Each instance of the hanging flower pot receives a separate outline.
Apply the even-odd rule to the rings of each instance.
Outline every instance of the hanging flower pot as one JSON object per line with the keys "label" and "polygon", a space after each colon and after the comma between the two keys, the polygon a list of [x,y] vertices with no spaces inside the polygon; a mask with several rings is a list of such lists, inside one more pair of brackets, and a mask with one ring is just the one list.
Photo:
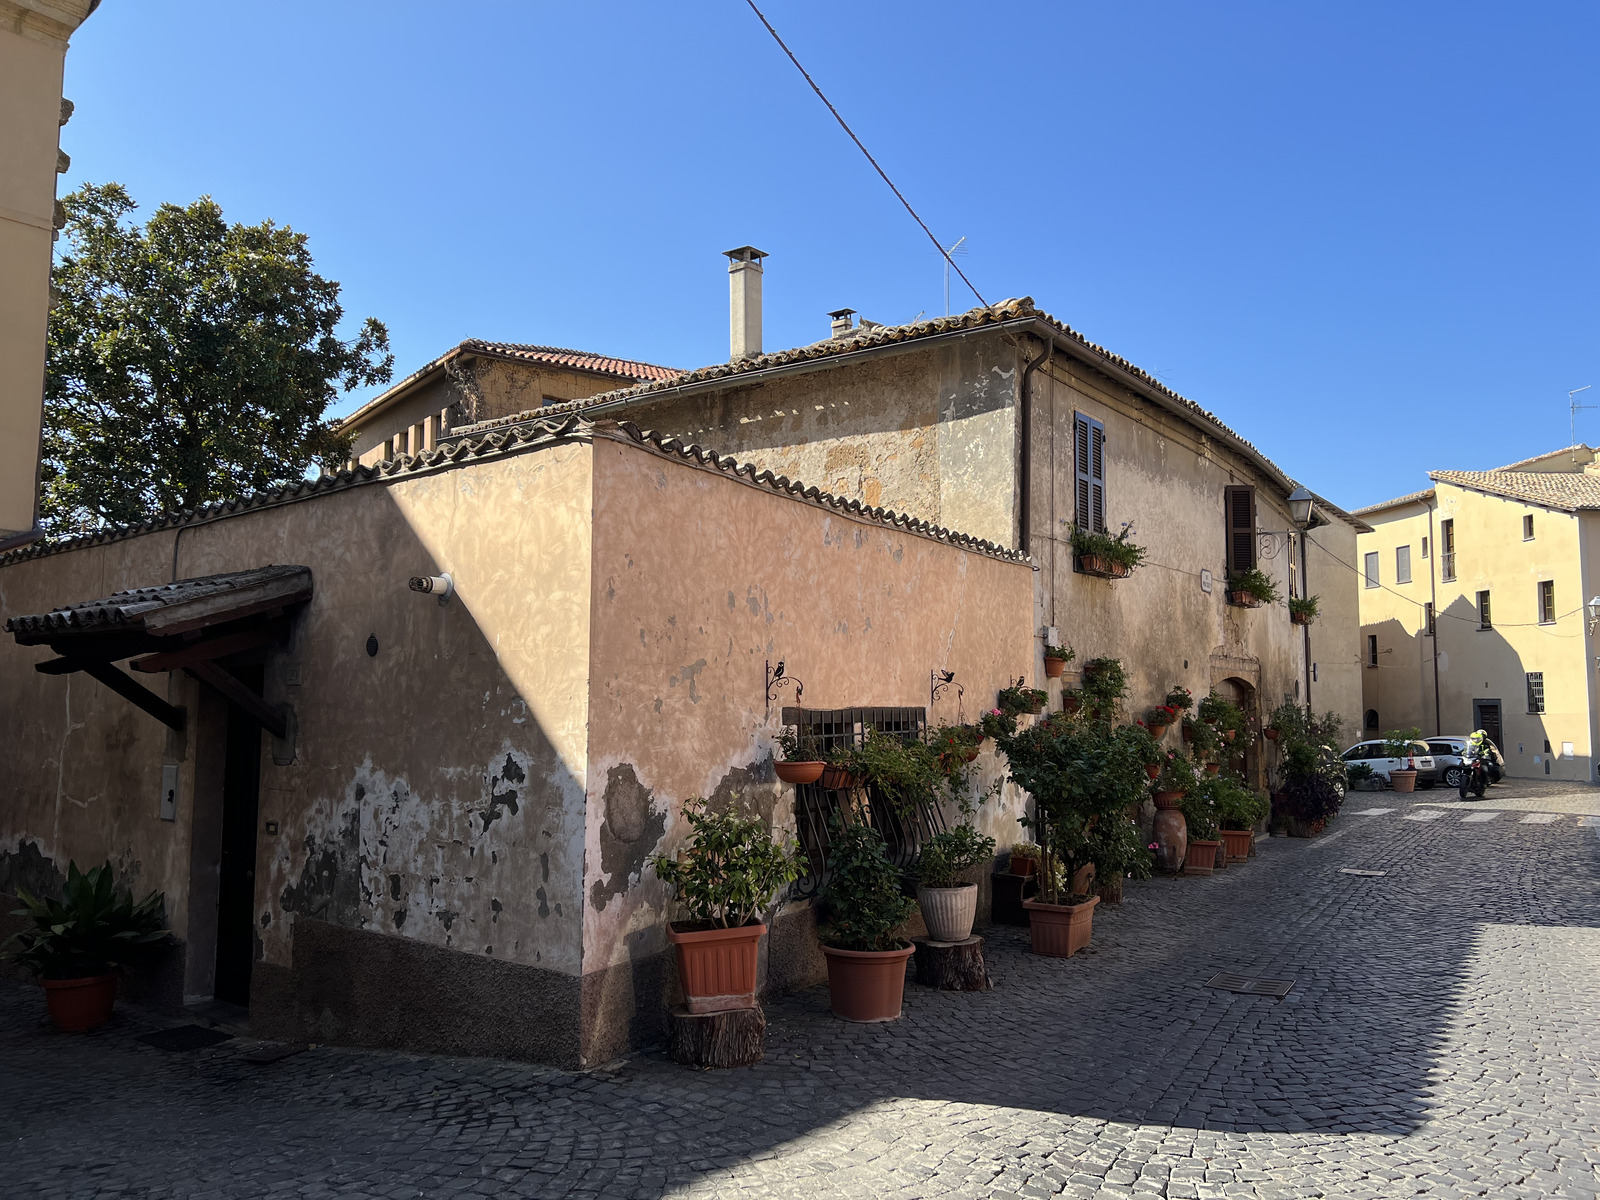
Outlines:
{"label": "hanging flower pot", "polygon": [[1092,554],[1083,554],[1076,557],[1079,569],[1083,573],[1109,579],[1118,579],[1127,578],[1131,573],[1131,567],[1111,560],[1100,555]]}
{"label": "hanging flower pot", "polygon": [[1280,736],[1280,731],[1274,726],[1268,726],[1263,731],[1263,736],[1270,741],[1277,741]]}
{"label": "hanging flower pot", "polygon": [[1205,770],[1208,775],[1217,775],[1220,771],[1220,763],[1205,763]]}
{"label": "hanging flower pot", "polygon": [[815,782],[822,776],[826,764],[821,761],[778,761],[773,764],[779,781],[790,784],[806,784]]}
{"label": "hanging flower pot", "polygon": [[1048,678],[1060,678],[1064,673],[1067,663],[1065,659],[1046,656],[1044,660],[1045,673]]}
{"label": "hanging flower pot", "polygon": [[862,786],[863,776],[852,773],[848,768],[829,764],[825,766],[820,775],[820,780],[823,787],[833,790],[853,790]]}

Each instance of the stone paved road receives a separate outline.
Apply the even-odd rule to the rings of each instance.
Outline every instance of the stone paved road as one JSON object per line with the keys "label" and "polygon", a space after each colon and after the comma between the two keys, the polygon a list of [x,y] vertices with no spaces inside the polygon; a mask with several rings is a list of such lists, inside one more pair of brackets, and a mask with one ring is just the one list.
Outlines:
{"label": "stone paved road", "polygon": [[[990,931],[994,992],[961,996],[908,988],[905,1017],[894,1026],[852,1027],[829,1018],[823,989],[772,1004],[768,1059],[749,1071],[691,1074],[649,1055],[580,1075],[521,1065],[321,1048],[261,1068],[242,1063],[243,1041],[192,1054],[161,1053],[132,1039],[161,1020],[126,1010],[103,1032],[73,1039],[48,1032],[36,990],[0,986],[0,1195],[35,1197],[563,1197],[1318,1197],[1595,1197],[1600,1187],[1600,829],[1598,792],[1519,783],[1499,786],[1473,810],[1502,814],[1486,822],[1421,795],[1357,794],[1327,835],[1312,841],[1272,839],[1256,860],[1208,879],[1155,880],[1131,887],[1122,909],[1099,909],[1092,949],[1066,962],[1027,956],[1020,930]],[[1294,979],[1283,1002],[1203,988],[1218,970]],[[1344,867],[1389,871],[1377,878],[1341,874]]]}

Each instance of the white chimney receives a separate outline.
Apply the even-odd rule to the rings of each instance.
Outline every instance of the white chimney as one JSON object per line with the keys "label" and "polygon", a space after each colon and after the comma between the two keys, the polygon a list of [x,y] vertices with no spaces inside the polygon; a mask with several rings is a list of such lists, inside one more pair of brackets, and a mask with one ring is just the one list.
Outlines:
{"label": "white chimney", "polygon": [[749,245],[725,252],[730,261],[730,362],[761,355],[762,350],[762,260],[767,254]]}

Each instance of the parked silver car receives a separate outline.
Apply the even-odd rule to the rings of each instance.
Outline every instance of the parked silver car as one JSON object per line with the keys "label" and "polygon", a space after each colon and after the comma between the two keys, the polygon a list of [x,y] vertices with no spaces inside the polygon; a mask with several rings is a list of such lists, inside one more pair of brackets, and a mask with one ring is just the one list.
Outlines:
{"label": "parked silver car", "polygon": [[[1466,736],[1445,735],[1425,739],[1445,787],[1459,788],[1463,771],[1462,754],[1468,740]],[[1504,776],[1504,761],[1498,749],[1490,742],[1492,752],[1488,769],[1490,784],[1498,783]]]}
{"label": "parked silver car", "polygon": [[[1375,776],[1381,778],[1386,786],[1390,784],[1390,771],[1405,768],[1405,760],[1385,756],[1385,744],[1381,739],[1359,743],[1345,751],[1341,757],[1347,768],[1361,762],[1370,766]],[[1413,743],[1414,752],[1412,756],[1417,772],[1416,787],[1421,788],[1432,788],[1439,780],[1439,771],[1427,743],[1419,741]]]}

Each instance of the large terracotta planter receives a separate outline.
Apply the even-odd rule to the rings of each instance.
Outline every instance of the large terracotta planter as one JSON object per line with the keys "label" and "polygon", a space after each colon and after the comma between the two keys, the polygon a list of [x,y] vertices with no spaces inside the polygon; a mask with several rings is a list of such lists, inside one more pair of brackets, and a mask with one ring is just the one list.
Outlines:
{"label": "large terracotta planter", "polygon": [[46,992],[47,1008],[52,1021],[56,1028],[65,1032],[86,1032],[106,1023],[112,1015],[117,992],[118,977],[113,973],[99,976],[75,979],[40,981]]}
{"label": "large terracotta planter", "polygon": [[1413,770],[1395,769],[1388,774],[1393,791],[1400,793],[1410,793],[1415,791],[1417,772]]}
{"label": "large terracotta planter", "polygon": [[930,939],[939,942],[961,942],[970,936],[976,913],[978,889],[976,883],[953,887],[940,888],[918,887],[917,898]]}
{"label": "large terracotta planter", "polygon": [[1228,862],[1242,862],[1249,857],[1253,841],[1254,831],[1249,829],[1243,830],[1222,829],[1221,835],[1227,854]]}
{"label": "large terracotta planter", "polygon": [[1089,944],[1092,936],[1092,914],[1100,899],[1096,896],[1078,904],[1072,905],[1047,904],[1033,899],[1024,901],[1023,907],[1029,912],[1032,952],[1041,956],[1068,957]]}
{"label": "large terracotta planter", "polygon": [[1187,844],[1187,850],[1183,868],[1184,874],[1209,875],[1214,871],[1217,849],[1221,845],[1220,841],[1210,840],[1190,840]]}
{"label": "large terracotta planter", "polygon": [[820,761],[778,761],[773,764],[779,781],[790,784],[806,784],[814,782],[820,778],[823,773],[826,764]]}
{"label": "large terracotta planter", "polygon": [[679,978],[689,1013],[707,1013],[756,1007],[755,995],[759,942],[767,929],[764,923],[733,928],[679,931],[670,923],[667,930],[668,941],[676,947]]}
{"label": "large terracotta planter", "polygon": [[1180,808],[1185,793],[1180,791],[1156,791],[1153,796],[1153,800],[1158,810],[1174,810]]}
{"label": "large terracotta planter", "polygon": [[820,777],[822,787],[833,790],[852,790],[861,786],[863,781],[861,777],[853,774],[844,768],[830,765],[825,765]]}
{"label": "large terracotta planter", "polygon": [[1067,660],[1058,658],[1046,657],[1044,661],[1045,673],[1048,678],[1058,678],[1063,675],[1067,664]]}
{"label": "large terracotta planter", "polygon": [[1183,864],[1187,843],[1187,823],[1182,810],[1175,805],[1171,807],[1158,807],[1152,826],[1152,841],[1156,843],[1155,858],[1156,869],[1166,874],[1176,874]]}
{"label": "large terracotta planter", "polygon": [[898,1019],[901,1014],[907,961],[915,950],[909,945],[905,949],[879,952],[848,951],[823,945],[822,949],[827,962],[831,1008],[836,1016],[855,1022],[880,1022]]}

